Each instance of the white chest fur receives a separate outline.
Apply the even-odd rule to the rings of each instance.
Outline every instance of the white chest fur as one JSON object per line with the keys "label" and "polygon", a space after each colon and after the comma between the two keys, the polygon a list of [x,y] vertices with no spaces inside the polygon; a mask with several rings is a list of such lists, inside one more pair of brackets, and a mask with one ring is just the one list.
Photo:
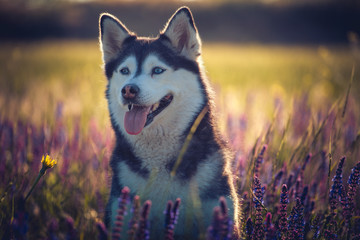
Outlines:
{"label": "white chest fur", "polygon": [[180,134],[176,131],[165,131],[162,127],[158,125],[159,126],[150,126],[149,129],[145,129],[139,136],[134,136],[126,135],[127,140],[131,143],[134,153],[137,158],[141,159],[142,167],[147,169],[150,171],[153,169],[162,173],[160,170],[164,168],[168,162],[177,156],[182,146],[181,144],[181,139]]}

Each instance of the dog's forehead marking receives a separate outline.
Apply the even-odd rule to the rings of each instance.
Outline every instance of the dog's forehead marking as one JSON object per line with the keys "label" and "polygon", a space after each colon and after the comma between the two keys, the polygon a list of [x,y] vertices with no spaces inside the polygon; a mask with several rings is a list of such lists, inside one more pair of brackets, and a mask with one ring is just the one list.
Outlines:
{"label": "dog's forehead marking", "polygon": [[[122,51],[119,55],[117,59],[117,69],[127,65],[129,63],[129,59],[134,60],[136,61],[134,61],[136,65],[136,69],[131,69],[131,70],[136,72],[136,75],[140,75],[142,73],[144,64],[149,57],[155,55],[159,55],[157,52],[161,51],[161,46],[160,48],[159,43],[149,39],[147,40],[143,40],[139,39],[141,40],[135,40],[125,45]],[[154,61],[158,61],[161,59],[159,58],[155,59],[157,60],[153,59]]]}
{"label": "dog's forehead marking", "polygon": [[146,56],[144,60],[142,65],[143,71],[148,71],[154,67],[163,67],[167,68],[171,67],[171,66],[160,58],[158,54],[154,53],[151,53],[147,56]]}
{"label": "dog's forehead marking", "polygon": [[[179,55],[175,50],[170,48],[166,43],[164,39],[160,37],[156,39],[138,38],[132,40],[126,43],[116,59],[111,61],[105,65],[105,71],[109,80],[113,73],[118,67],[122,63],[131,55],[135,57],[137,66],[142,66],[145,59],[150,55],[156,55],[160,61],[171,67],[176,70],[177,69],[182,68],[187,70],[198,74],[200,70],[197,62],[187,59],[184,57]],[[142,69],[137,67],[136,74],[140,74]]]}

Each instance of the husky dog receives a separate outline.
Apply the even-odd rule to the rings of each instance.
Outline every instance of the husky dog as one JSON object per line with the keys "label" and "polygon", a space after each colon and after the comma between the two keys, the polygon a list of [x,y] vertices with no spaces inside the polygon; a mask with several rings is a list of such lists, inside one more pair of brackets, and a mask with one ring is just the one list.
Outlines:
{"label": "husky dog", "polygon": [[157,238],[164,230],[164,212],[167,201],[182,198],[176,233],[186,239],[193,238],[200,232],[204,232],[211,221],[213,207],[218,205],[219,196],[225,196],[232,216],[237,214],[237,200],[231,174],[231,155],[215,128],[213,109],[213,94],[203,69],[201,57],[201,41],[190,10],[186,7],[182,7],[172,16],[157,38],[138,37],[127,29],[115,16],[105,13],[100,16],[100,45],[103,56],[105,72],[108,82],[106,93],[112,126],[116,136],[116,143],[110,163],[113,173],[111,191],[105,215],[106,226],[111,229],[115,219],[121,190],[125,186],[129,187],[132,193],[140,196],[141,200],[152,200],[150,215],[150,231],[152,238]]}

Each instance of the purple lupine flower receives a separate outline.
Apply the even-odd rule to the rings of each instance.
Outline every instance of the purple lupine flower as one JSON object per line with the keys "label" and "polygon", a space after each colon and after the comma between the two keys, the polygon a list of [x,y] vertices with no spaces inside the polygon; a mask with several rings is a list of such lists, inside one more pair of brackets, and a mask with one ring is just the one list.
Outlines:
{"label": "purple lupine flower", "polygon": [[346,200],[347,204],[345,206],[346,210],[348,210],[345,216],[346,217],[345,221],[348,229],[348,235],[350,235],[352,231],[351,223],[351,219],[354,211],[355,211],[354,206],[354,197],[356,193],[356,189],[359,183],[360,173],[360,162],[358,162],[352,170],[348,180],[349,187],[348,188]]}
{"label": "purple lupine flower", "polygon": [[295,199],[299,197],[300,197],[300,190],[302,187],[302,178],[300,174],[299,174],[297,179],[296,182],[294,192],[294,196],[292,196],[296,198]]}
{"label": "purple lupine flower", "polygon": [[311,222],[311,226],[310,227],[313,233],[313,239],[318,239],[320,235],[320,229],[321,219],[320,215],[316,215]]}
{"label": "purple lupine flower", "polygon": [[294,217],[295,213],[295,205],[291,210],[291,211],[288,218],[288,229],[287,238],[284,239],[296,239],[296,234]]}
{"label": "purple lupine flower", "polygon": [[224,197],[220,197],[219,202],[219,206],[214,207],[213,214],[213,220],[211,225],[209,226],[208,231],[207,239],[210,240],[222,239],[224,240],[231,239],[232,235],[232,223],[229,217],[228,212],[228,208],[226,203],[226,199]]}
{"label": "purple lupine flower", "polygon": [[63,116],[63,112],[64,104],[63,102],[57,102],[55,112],[55,120],[56,122],[61,121],[61,120]]}
{"label": "purple lupine flower", "polygon": [[267,146],[268,145],[264,144],[255,162],[254,171],[254,175],[258,177],[259,177],[259,172],[261,163],[262,163],[264,158],[264,154],[267,148]]}
{"label": "purple lupine flower", "polygon": [[106,240],[108,239],[108,235],[107,230],[105,224],[101,221],[97,221],[96,225],[98,230],[99,235],[98,236],[98,240]]}
{"label": "purple lupine flower", "polygon": [[329,202],[331,211],[334,212],[337,207],[337,203],[342,191],[343,191],[342,186],[342,177],[343,165],[346,158],[344,157],[343,156],[340,160],[339,164],[334,177],[332,180],[333,182],[329,195]]}
{"label": "purple lupine flower", "polygon": [[296,180],[295,197],[295,198],[300,197],[300,191],[303,187],[304,176],[304,172],[306,168],[306,167],[310,160],[312,156],[312,154],[310,153],[308,154],[307,154],[304,160],[303,164],[299,170],[297,174]]}
{"label": "purple lupine flower", "polygon": [[44,152],[46,152],[44,146],[45,137],[44,128],[36,129],[33,125],[30,127],[31,131],[30,137],[31,145],[32,146],[30,150],[32,153],[32,159],[31,168],[33,172],[37,172],[41,169],[39,169],[41,157]]}
{"label": "purple lupine flower", "polygon": [[173,211],[173,224],[176,224],[177,222],[178,217],[179,213],[180,203],[181,205],[181,199],[179,198],[177,198],[174,204]]}
{"label": "purple lupine flower", "polygon": [[257,176],[254,176],[254,180],[253,193],[255,197],[254,196],[253,201],[255,204],[255,208],[261,207],[263,203],[263,196],[265,192],[265,188],[261,186],[261,183]]}
{"label": "purple lupine flower", "polygon": [[14,234],[15,239],[27,239],[26,234],[27,236],[28,228],[28,221],[29,215],[26,211],[25,206],[25,201],[22,197],[18,199],[17,204],[18,208],[16,212],[14,214],[14,218],[12,222],[11,223],[12,230]]}
{"label": "purple lupine flower", "polygon": [[354,202],[353,202],[357,187],[359,185],[360,173],[360,162],[358,162],[352,170],[352,171],[349,177],[348,182],[349,186],[347,194],[348,200],[350,205],[351,211],[354,209]]}
{"label": "purple lupine flower", "polygon": [[277,187],[280,182],[280,181],[284,174],[284,170],[283,169],[279,171],[276,175],[274,179],[273,188],[273,192],[276,192]]}
{"label": "purple lupine flower", "polygon": [[1,182],[2,182],[6,183],[7,181],[5,177],[7,175],[6,170],[6,152],[12,153],[13,152],[14,140],[14,127],[11,121],[6,121],[1,125],[0,142],[0,178]]}
{"label": "purple lupine flower", "polygon": [[[1,126],[0,139],[0,143],[2,147],[1,150],[4,151],[6,150],[11,151],[14,145],[14,124],[10,121],[4,121]],[[5,155],[1,156],[0,157],[6,157],[5,156]],[[1,158],[0,158],[0,160],[4,160]]]}
{"label": "purple lupine flower", "polygon": [[311,199],[312,200],[308,199],[305,203],[304,208],[304,215],[306,219],[306,221],[308,221],[310,216],[311,216],[311,214],[314,209],[315,205],[315,201]]}
{"label": "purple lupine flower", "polygon": [[318,187],[319,185],[317,181],[315,180],[311,183],[310,192],[309,194],[312,196],[316,196],[316,195],[318,191]]}
{"label": "purple lupine flower", "polygon": [[283,184],[281,193],[280,198],[279,218],[279,224],[278,222],[280,234],[280,239],[286,239],[287,229],[288,229],[287,214],[287,206],[289,202],[287,186],[286,184]]}
{"label": "purple lupine flower", "polygon": [[319,167],[316,175],[314,180],[313,178],[313,181],[318,183],[320,188],[321,187],[326,188],[326,183],[327,182],[322,180],[327,177],[328,173],[328,153],[325,151],[320,151],[320,157],[321,155]]}
{"label": "purple lupine flower", "polygon": [[112,239],[120,239],[121,237],[121,233],[123,225],[124,215],[126,215],[126,206],[128,202],[129,198],[130,189],[128,187],[124,187],[121,192],[121,195],[119,199],[118,198],[119,203],[119,207],[118,208],[116,217],[112,231]]}
{"label": "purple lupine flower", "polygon": [[253,239],[253,223],[251,218],[249,217],[246,222],[246,227],[245,225],[246,233],[246,239],[249,240]]}
{"label": "purple lupine flower", "polygon": [[221,233],[220,235],[222,240],[231,239],[232,231],[232,222],[228,214],[228,209],[227,205],[226,200],[224,197],[220,197],[219,201],[220,205],[221,215],[222,213],[222,224]]}
{"label": "purple lupine flower", "polygon": [[255,239],[263,239],[264,237],[264,230],[262,212],[264,189],[261,185],[261,183],[257,176],[254,176],[254,183],[253,190],[254,196],[253,201],[255,205],[255,220],[254,235]]}
{"label": "purple lupine flower", "polygon": [[275,240],[277,239],[276,234],[276,232],[274,224],[272,224],[272,215],[269,211],[266,215],[265,222],[265,239],[270,240]]}
{"label": "purple lupine flower", "polygon": [[59,225],[58,221],[54,218],[52,218],[48,225],[48,238],[47,236],[46,240],[55,240],[60,239],[57,237],[57,233],[59,230]]}
{"label": "purple lupine flower", "polygon": [[100,130],[99,129],[97,122],[96,123],[95,119],[91,119],[89,125],[89,131],[90,137],[94,144],[94,150],[96,154],[98,154],[99,150],[103,148],[103,146],[104,142],[103,137]]}
{"label": "purple lupine flower", "polygon": [[221,229],[222,221],[221,215],[221,211],[219,206],[215,206],[213,210],[212,221],[212,222],[208,229],[207,236],[207,240],[214,240],[219,239]]}
{"label": "purple lupine flower", "polygon": [[350,211],[350,206],[346,192],[345,190],[344,192],[344,186],[342,186],[342,190],[343,189],[340,193],[340,202],[343,210],[342,214],[345,220],[345,223],[348,224],[347,219],[350,219],[351,214]]}
{"label": "purple lupine flower", "polygon": [[12,160],[14,164],[13,172],[14,171],[18,169],[22,169],[21,165],[25,162],[27,154],[27,129],[26,125],[19,121],[18,120],[16,127],[16,132],[14,136],[14,143],[12,151]]}
{"label": "purple lupine flower", "polygon": [[297,198],[296,201],[295,209],[295,213],[293,218],[295,225],[295,230],[297,235],[297,239],[304,239],[304,228],[305,224],[304,220],[303,211],[304,209],[302,204],[300,198]]}
{"label": "purple lupine flower", "polygon": [[0,144],[2,147],[0,150],[0,162],[4,161],[5,159],[5,155],[2,155],[6,152],[5,151],[10,149],[10,144],[11,146],[12,142],[10,138],[10,127],[9,129],[10,121],[0,119]]}
{"label": "purple lupine flower", "polygon": [[78,239],[77,232],[74,226],[74,221],[72,217],[68,216],[65,218],[67,230],[66,231],[66,240],[74,240]]}
{"label": "purple lupine flower", "polygon": [[355,240],[360,240],[360,218],[356,218],[355,220],[354,218],[353,232],[354,232],[353,236],[354,235],[352,239]]}
{"label": "purple lupine flower", "polygon": [[305,204],[305,201],[308,196],[308,193],[309,187],[306,185],[303,189],[302,193],[300,197],[301,203],[304,207]]}
{"label": "purple lupine flower", "polygon": [[247,219],[249,215],[250,209],[250,199],[248,195],[248,193],[246,190],[243,194],[242,200],[240,201],[242,201],[241,206],[242,204],[242,214],[243,219]]}
{"label": "purple lupine flower", "polygon": [[173,240],[174,238],[173,225],[171,224],[173,216],[172,211],[173,204],[171,200],[169,200],[166,207],[165,214],[165,239],[169,240]]}
{"label": "purple lupine flower", "polygon": [[357,119],[356,119],[354,111],[350,111],[348,114],[346,125],[344,127],[344,139],[345,147],[348,148],[350,147],[352,142],[356,139],[356,134],[357,130],[356,129],[356,125]]}
{"label": "purple lupine flower", "polygon": [[286,183],[287,189],[290,189],[293,183],[294,174],[292,173],[291,173],[288,178],[288,179]]}
{"label": "purple lupine flower", "polygon": [[326,226],[326,229],[324,231],[324,235],[325,239],[334,240],[338,240],[338,237],[336,233],[336,226],[337,224],[333,216],[334,216],[334,214],[330,214],[326,217],[326,221],[324,225]]}
{"label": "purple lupine flower", "polygon": [[175,204],[170,200],[168,201],[165,212],[165,239],[170,240],[174,239],[174,230],[177,219],[179,212],[179,208],[181,201],[179,197],[175,202]]}
{"label": "purple lupine flower", "polygon": [[70,166],[72,157],[71,154],[70,149],[69,142],[67,142],[64,147],[62,158],[62,163],[60,171],[60,176],[62,177],[62,181],[65,182],[68,178],[67,174]]}
{"label": "purple lupine flower", "polygon": [[145,240],[149,239],[150,235],[150,226],[149,221],[148,219],[151,207],[151,202],[152,201],[148,200],[144,203],[142,210],[141,211],[139,223],[139,229],[136,236],[136,240]]}
{"label": "purple lupine flower", "polygon": [[70,148],[72,153],[74,154],[78,153],[80,140],[80,134],[81,136],[80,129],[80,121],[78,118],[75,122],[75,124],[71,141]]}
{"label": "purple lupine flower", "polygon": [[304,172],[307,165],[311,159],[312,155],[310,152],[305,158],[304,162],[301,169],[302,173]]}
{"label": "purple lupine flower", "polygon": [[131,208],[132,216],[129,222],[128,238],[131,239],[135,239],[135,236],[138,229],[139,224],[138,223],[140,216],[140,209],[141,205],[140,202],[140,198],[137,194],[133,199],[132,210]]}
{"label": "purple lupine flower", "polygon": [[304,223],[305,225],[303,214],[303,206],[302,206],[300,198],[296,198],[296,204],[291,211],[291,212],[288,219],[288,238],[291,239],[304,239]]}
{"label": "purple lupine flower", "polygon": [[53,147],[56,149],[63,147],[66,142],[68,138],[65,126],[63,122],[62,115],[63,104],[59,102],[57,106],[56,113],[55,129],[54,130],[52,134],[52,139]]}

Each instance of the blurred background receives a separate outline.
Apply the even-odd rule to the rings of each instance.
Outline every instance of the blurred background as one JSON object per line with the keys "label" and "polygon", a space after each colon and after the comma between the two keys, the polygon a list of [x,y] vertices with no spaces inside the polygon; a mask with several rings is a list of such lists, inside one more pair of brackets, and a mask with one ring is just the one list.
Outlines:
{"label": "blurred background", "polygon": [[125,1],[61,0],[1,0],[1,23],[2,29],[0,36],[1,40],[23,40],[32,41],[52,38],[61,39],[95,39],[98,35],[97,23],[99,14],[103,12],[109,12],[119,17],[131,29],[144,36],[155,36],[173,12],[182,5],[188,5],[193,11],[197,25],[205,42],[220,42],[282,44],[343,44],[348,42],[348,33],[360,31],[359,16],[360,3],[355,0],[301,0],[297,1],[285,0],[241,0],[237,1],[225,0],[213,0],[163,1],[159,0],[149,1],[143,1],[129,0]]}
{"label": "blurred background", "polygon": [[[101,123],[108,123],[104,94],[106,82],[101,69],[101,56],[98,46],[98,18],[100,13],[107,12],[114,14],[131,30],[142,36],[156,36],[168,19],[179,6],[186,5],[190,7],[204,44],[203,55],[208,74],[219,94],[220,112],[227,112],[229,107],[233,113],[244,112],[246,102],[250,101],[261,106],[258,110],[268,116],[274,111],[274,99],[283,99],[285,103],[290,103],[294,96],[306,92],[315,105],[321,103],[324,98],[337,99],[343,94],[350,81],[351,69],[359,65],[360,2],[353,0],[307,0],[295,1],[285,0],[233,1],[229,0],[197,1],[91,1],[83,0],[73,1],[51,0],[1,0],[0,5],[0,72],[0,103],[4,114],[17,118],[22,116],[36,121],[49,117],[47,113],[52,112],[58,101],[64,102],[64,114],[78,114],[87,119],[97,115]],[[359,82],[355,78],[353,90],[355,95],[359,95]],[[292,104],[283,104],[290,109]]]}

